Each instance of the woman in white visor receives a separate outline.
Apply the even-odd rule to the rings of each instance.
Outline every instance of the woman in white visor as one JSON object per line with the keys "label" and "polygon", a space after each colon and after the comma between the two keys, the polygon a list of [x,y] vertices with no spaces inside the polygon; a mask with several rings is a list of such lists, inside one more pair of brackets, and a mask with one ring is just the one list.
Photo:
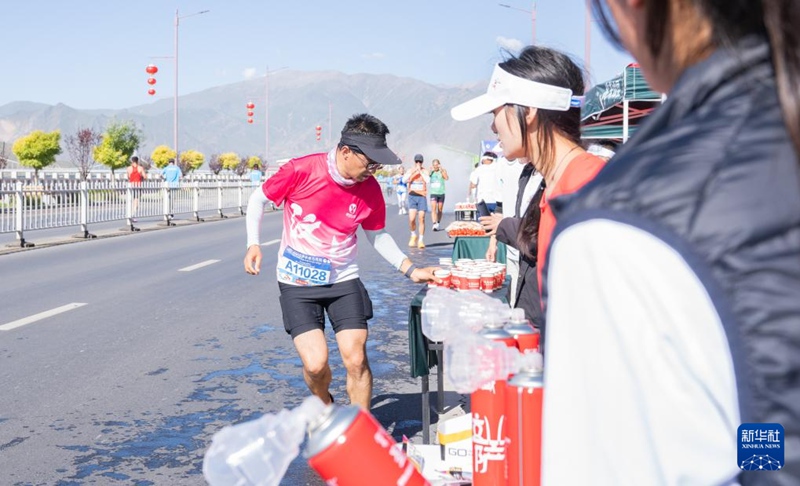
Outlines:
{"label": "woman in white visor", "polygon": [[602,159],[585,151],[580,139],[580,108],[584,91],[583,72],[568,56],[556,50],[538,46],[528,46],[516,57],[512,57],[495,67],[486,93],[451,109],[451,116],[457,120],[465,120],[489,113],[493,113],[492,130],[500,140],[506,159],[527,158],[544,178],[545,192],[537,207],[530,207],[524,213],[517,236],[517,242],[523,255],[536,260],[539,284],[549,242],[556,222],[548,203],[555,197],[575,192],[596,175],[604,163]]}

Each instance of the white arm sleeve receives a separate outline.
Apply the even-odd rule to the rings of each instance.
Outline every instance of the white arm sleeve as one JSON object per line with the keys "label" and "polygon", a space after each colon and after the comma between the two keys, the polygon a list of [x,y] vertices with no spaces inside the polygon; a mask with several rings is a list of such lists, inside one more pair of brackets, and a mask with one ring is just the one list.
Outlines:
{"label": "white arm sleeve", "polygon": [[740,424],[738,397],[731,350],[720,317],[702,281],[680,253],[653,234],[627,224],[606,220],[591,220],[571,226],[553,240],[549,260],[544,404],[543,408],[542,485],[592,484],[599,485],[641,484],[732,484],[737,476],[737,429]]}
{"label": "white arm sleeve", "polygon": [[269,202],[262,189],[259,186],[251,195],[249,199],[246,214],[247,249],[251,246],[260,244],[260,227],[265,205]]}
{"label": "white arm sleeve", "polygon": [[384,229],[375,231],[365,231],[368,240],[383,258],[399,271],[403,262],[407,257],[399,248],[393,238]]}

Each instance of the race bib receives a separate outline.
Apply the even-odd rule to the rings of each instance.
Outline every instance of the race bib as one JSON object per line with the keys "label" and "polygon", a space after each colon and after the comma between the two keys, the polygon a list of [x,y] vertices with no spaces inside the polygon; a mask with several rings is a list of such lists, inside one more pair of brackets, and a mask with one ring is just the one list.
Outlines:
{"label": "race bib", "polygon": [[434,190],[438,190],[442,188],[442,184],[441,182],[437,180],[438,181],[432,181],[431,184],[431,189]]}
{"label": "race bib", "polygon": [[279,258],[278,265],[278,276],[280,281],[296,285],[307,286],[327,285],[329,283],[331,274],[331,261],[324,257],[308,255],[297,251],[292,248],[287,246],[283,253]]}

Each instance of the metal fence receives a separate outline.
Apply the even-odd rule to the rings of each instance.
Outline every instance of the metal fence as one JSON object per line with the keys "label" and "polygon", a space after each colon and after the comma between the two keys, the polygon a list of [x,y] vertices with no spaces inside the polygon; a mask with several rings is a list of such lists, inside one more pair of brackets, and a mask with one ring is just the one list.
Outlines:
{"label": "metal fence", "polygon": [[209,213],[224,217],[223,211],[235,209],[243,215],[250,193],[259,187],[247,181],[184,182],[171,186],[159,181],[145,181],[135,186],[127,181],[102,180],[94,181],[54,180],[32,180],[28,181],[0,181],[0,233],[14,233],[21,246],[26,246],[25,235],[31,231],[74,226],[78,226],[85,237],[90,237],[89,229],[91,224],[122,220],[134,231],[137,218],[160,217],[169,225],[176,215],[189,215],[199,221]]}

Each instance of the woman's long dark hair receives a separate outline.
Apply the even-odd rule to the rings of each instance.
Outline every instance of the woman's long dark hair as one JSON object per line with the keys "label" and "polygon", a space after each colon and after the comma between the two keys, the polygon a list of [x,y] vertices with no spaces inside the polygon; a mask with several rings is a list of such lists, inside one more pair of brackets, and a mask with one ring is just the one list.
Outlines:
{"label": "woman's long dark hair", "polygon": [[[708,17],[713,29],[712,42],[718,46],[730,46],[746,35],[755,34],[762,35],[769,40],[782,112],[785,124],[796,150],[800,155],[800,0],[693,0],[694,4]],[[665,44],[669,27],[676,19],[672,18],[672,0],[648,0],[647,5],[647,47],[654,56],[659,55]],[[612,18],[603,0],[592,0],[592,8],[606,37],[622,48],[621,42]]]}
{"label": "woman's long dark hair", "polygon": [[538,247],[538,232],[541,215],[540,202],[543,196],[546,184],[543,178],[541,182],[522,217],[522,222],[518,231],[517,238],[517,247],[519,250],[528,261],[538,265],[537,259]]}
{"label": "woman's long dark hair", "polygon": [[[518,77],[541,83],[570,89],[576,95],[582,95],[585,90],[582,70],[569,56],[556,50],[539,46],[528,46],[517,56],[513,56],[498,65],[505,71]],[[536,165],[543,175],[548,175],[555,165],[555,136],[556,132],[576,145],[581,145],[580,118],[580,108],[573,108],[566,111],[561,111],[538,109],[535,121],[535,129],[538,133],[536,142],[539,153]],[[535,242],[538,236],[538,224],[540,216],[539,204],[532,204],[524,214],[517,237],[517,241],[520,251],[531,260],[535,258]],[[516,122],[519,126],[525,154],[533,161],[532,153],[528,140],[528,129],[526,119],[527,107],[515,105]]]}

